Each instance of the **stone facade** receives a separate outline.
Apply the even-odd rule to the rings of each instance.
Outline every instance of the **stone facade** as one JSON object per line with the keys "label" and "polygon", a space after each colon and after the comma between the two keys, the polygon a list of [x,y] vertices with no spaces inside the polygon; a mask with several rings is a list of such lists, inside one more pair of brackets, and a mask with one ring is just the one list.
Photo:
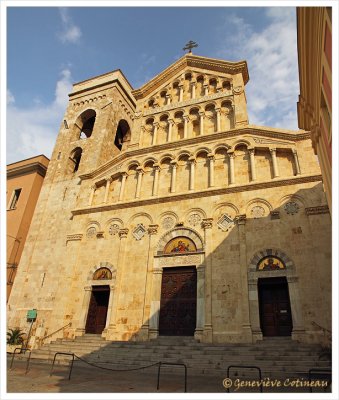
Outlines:
{"label": "stone facade", "polygon": [[[164,268],[191,266],[196,268],[197,286],[195,339],[207,342],[252,342],[263,338],[259,315],[258,280],[263,278],[286,277],[293,321],[292,339],[308,342],[320,342],[322,333],[319,327],[331,329],[331,224],[318,163],[313,151],[309,132],[253,126],[248,124],[244,86],[249,80],[246,61],[234,63],[187,54],[138,90],[134,90],[119,70],[75,84],[60,130],[34,217],[9,306],[9,326],[26,326],[26,309],[36,308],[39,312],[32,338],[76,336],[85,334],[92,292],[104,284],[109,290],[107,318],[102,335],[108,340],[148,340],[158,336],[162,275]],[[186,237],[196,248],[185,253],[166,253],[165,248],[171,239]],[[258,270],[258,262],[271,255],[277,257],[285,268],[274,271]],[[99,268],[106,270],[105,280],[94,279]]]}

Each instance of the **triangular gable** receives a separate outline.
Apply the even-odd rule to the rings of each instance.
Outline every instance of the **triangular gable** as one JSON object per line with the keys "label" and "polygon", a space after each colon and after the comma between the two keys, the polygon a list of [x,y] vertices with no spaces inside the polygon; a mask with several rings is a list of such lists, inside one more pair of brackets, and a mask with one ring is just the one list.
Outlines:
{"label": "triangular gable", "polygon": [[215,72],[220,72],[230,74],[242,73],[245,85],[248,81],[249,77],[246,61],[232,62],[198,56],[190,54],[186,54],[174,63],[168,67],[140,88],[132,91],[133,95],[137,100],[145,97],[151,93],[154,90],[165,83],[170,79],[175,77],[180,72],[187,68],[198,68],[208,70]]}

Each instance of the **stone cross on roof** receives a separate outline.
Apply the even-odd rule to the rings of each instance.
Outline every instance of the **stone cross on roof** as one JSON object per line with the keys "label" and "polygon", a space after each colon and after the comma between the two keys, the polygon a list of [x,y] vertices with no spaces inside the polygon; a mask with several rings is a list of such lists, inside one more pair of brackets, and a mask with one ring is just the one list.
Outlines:
{"label": "stone cross on roof", "polygon": [[185,51],[185,50],[189,50],[189,53],[192,53],[192,48],[197,47],[198,47],[198,44],[195,42],[191,40],[185,45],[186,46],[182,49]]}

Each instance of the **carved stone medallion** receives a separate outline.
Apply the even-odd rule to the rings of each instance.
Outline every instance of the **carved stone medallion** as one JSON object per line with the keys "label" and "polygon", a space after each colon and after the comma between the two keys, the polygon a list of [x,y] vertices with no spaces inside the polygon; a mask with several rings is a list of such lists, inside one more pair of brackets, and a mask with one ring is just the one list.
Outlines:
{"label": "carved stone medallion", "polygon": [[96,233],[96,228],[94,227],[90,227],[87,231],[87,235],[86,233],[87,238],[91,238],[95,237]]}
{"label": "carved stone medallion", "polygon": [[162,227],[165,229],[171,229],[174,225],[175,222],[173,218],[169,216],[167,217],[165,217],[162,222]]}
{"label": "carved stone medallion", "polygon": [[193,214],[191,214],[188,219],[188,223],[192,226],[194,226],[194,227],[200,224],[202,220],[201,216],[199,214],[195,213]]}
{"label": "carved stone medallion", "polygon": [[254,218],[259,218],[263,217],[265,213],[265,209],[261,206],[254,206],[251,210],[251,216]]}
{"label": "carved stone medallion", "polygon": [[285,212],[290,215],[293,215],[299,212],[299,206],[296,202],[292,201],[287,203],[286,203],[284,207]]}
{"label": "carved stone medallion", "polygon": [[111,224],[109,228],[109,234],[113,236],[117,234],[118,233],[120,228],[118,224]]}

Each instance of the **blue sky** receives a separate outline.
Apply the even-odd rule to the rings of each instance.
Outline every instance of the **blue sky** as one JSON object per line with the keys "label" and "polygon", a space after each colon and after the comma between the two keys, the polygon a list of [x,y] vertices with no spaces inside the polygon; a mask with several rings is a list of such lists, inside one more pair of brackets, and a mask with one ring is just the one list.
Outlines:
{"label": "blue sky", "polygon": [[200,44],[193,54],[233,61],[245,59],[248,63],[250,80],[246,87],[250,123],[254,124],[292,129],[297,129],[296,104],[299,92],[296,40],[295,7],[289,7],[199,7],[71,7],[67,8],[47,7],[7,7],[7,164],[42,153],[50,157],[67,104],[67,96],[73,83],[116,69],[120,68],[134,88],[139,87],[183,55],[182,49],[187,41],[193,40]]}

